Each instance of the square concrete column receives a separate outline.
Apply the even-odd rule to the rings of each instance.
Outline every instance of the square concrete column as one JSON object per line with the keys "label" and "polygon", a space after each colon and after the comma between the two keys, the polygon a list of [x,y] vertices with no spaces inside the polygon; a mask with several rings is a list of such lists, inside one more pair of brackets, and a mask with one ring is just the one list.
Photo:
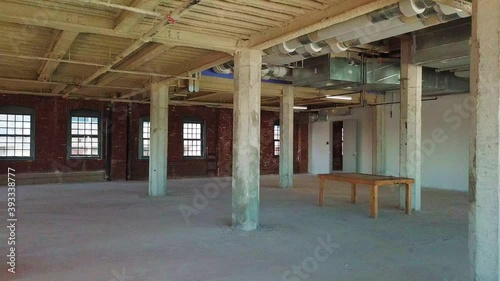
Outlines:
{"label": "square concrete column", "polygon": [[259,221],[260,163],[260,131],[261,109],[261,70],[262,58],[261,51],[250,49],[241,49],[235,55],[234,81],[235,85],[234,105],[233,114],[233,164],[232,187],[232,224],[234,228],[248,231],[257,229]]}
{"label": "square concrete column", "polygon": [[[372,157],[372,170],[373,174],[381,175],[385,175],[385,107],[386,106],[382,105],[372,107],[373,111],[372,132],[373,132]],[[376,103],[385,103],[385,95],[378,95],[376,99]]]}
{"label": "square concrete column", "polygon": [[[422,120],[421,116],[422,106],[422,67],[412,63],[413,57],[412,53],[413,45],[411,36],[406,36],[401,39],[401,92],[400,135],[400,176],[407,177],[415,179],[415,183],[412,189],[412,208],[418,212],[421,208],[421,128]],[[403,209],[405,206],[405,192],[404,188],[400,188],[400,204]]]}
{"label": "square concrete column", "polygon": [[150,113],[150,146],[149,169],[149,190],[148,194],[151,196],[166,196],[167,190],[167,170],[168,136],[168,114],[169,98],[168,85],[157,83],[153,83],[151,86]]}
{"label": "square concrete column", "polygon": [[285,86],[280,102],[280,143],[279,162],[280,184],[280,188],[293,188],[293,150],[294,144],[293,140],[294,120],[294,90],[293,86]]}
{"label": "square concrete column", "polygon": [[470,154],[469,219],[469,247],[471,280],[488,280],[496,281],[500,280],[500,140],[500,34],[500,1],[496,0],[492,1],[476,0],[473,3],[471,66],[471,98],[470,109],[472,113]]}

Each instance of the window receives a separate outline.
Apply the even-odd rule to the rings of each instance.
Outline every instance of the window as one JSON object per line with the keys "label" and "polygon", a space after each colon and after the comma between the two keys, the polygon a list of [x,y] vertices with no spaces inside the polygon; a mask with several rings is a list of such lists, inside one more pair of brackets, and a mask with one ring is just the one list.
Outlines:
{"label": "window", "polygon": [[189,121],[183,123],[183,157],[203,157],[203,127],[201,122],[195,122]]}
{"label": "window", "polygon": [[82,110],[77,110],[70,113],[70,126],[69,155],[70,158],[100,158],[101,154],[100,113],[98,112]]}
{"label": "window", "polygon": [[139,158],[141,159],[145,159],[149,158],[150,154],[150,122],[149,118],[141,118],[140,123],[140,127],[139,134],[140,132],[139,143]]}
{"label": "window", "polygon": [[279,121],[277,121],[274,125],[274,153],[273,151],[274,156],[279,156],[280,154],[280,128]]}
{"label": "window", "polygon": [[32,108],[12,106],[0,107],[0,159],[34,159],[34,137],[33,112]]}

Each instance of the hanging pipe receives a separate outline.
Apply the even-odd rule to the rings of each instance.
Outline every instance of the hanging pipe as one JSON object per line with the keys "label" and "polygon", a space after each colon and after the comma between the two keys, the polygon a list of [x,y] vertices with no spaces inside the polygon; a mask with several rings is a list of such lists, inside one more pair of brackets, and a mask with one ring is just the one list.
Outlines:
{"label": "hanging pipe", "polygon": [[333,38],[335,37],[371,27],[376,30],[383,26],[387,28],[390,26],[386,22],[403,16],[410,17],[423,13],[426,9],[434,4],[434,1],[428,0],[402,0],[398,3],[349,20],[302,36],[271,48],[265,51],[268,54],[275,54],[279,53],[286,54],[290,53],[303,46]]}
{"label": "hanging pipe", "polygon": [[[289,73],[289,69],[285,67],[281,66],[269,66],[263,65],[262,68],[262,72],[261,72],[263,79],[270,79],[271,77],[280,78],[286,77]],[[229,74],[233,73],[234,66],[234,62],[230,60],[230,62],[213,67],[213,71],[220,74]]]}

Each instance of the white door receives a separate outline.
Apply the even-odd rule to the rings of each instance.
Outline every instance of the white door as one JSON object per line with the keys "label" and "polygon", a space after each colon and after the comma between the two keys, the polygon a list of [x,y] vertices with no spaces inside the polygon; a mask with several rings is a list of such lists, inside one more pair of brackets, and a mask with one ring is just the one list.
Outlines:
{"label": "white door", "polygon": [[344,136],[343,137],[343,172],[348,173],[354,173],[358,171],[357,166],[357,120],[344,120],[343,123]]}

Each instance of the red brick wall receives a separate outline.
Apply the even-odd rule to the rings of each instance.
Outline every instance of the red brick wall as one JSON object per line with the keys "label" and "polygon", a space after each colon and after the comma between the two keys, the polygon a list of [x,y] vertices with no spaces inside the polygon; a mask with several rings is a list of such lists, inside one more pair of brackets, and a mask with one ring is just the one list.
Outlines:
{"label": "red brick wall", "polygon": [[[8,167],[15,168],[18,173],[52,172],[59,171],[63,172],[82,171],[93,171],[104,170],[105,164],[104,159],[96,160],[68,160],[66,146],[68,134],[69,111],[76,109],[88,109],[102,112],[101,121],[106,118],[106,103],[91,101],[64,100],[61,98],[53,98],[26,96],[10,95],[0,95],[0,106],[6,105],[17,106],[25,106],[33,108],[35,112],[35,160],[9,161],[0,161],[0,174],[5,174]],[[106,150],[103,144],[102,156],[104,156]],[[102,139],[104,144],[105,137],[103,132]]]}
{"label": "red brick wall", "polygon": [[111,180],[126,180],[127,176],[127,148],[128,136],[127,125],[128,105],[123,103],[119,103],[117,104],[113,104],[112,108],[111,117],[111,124],[109,128],[111,131],[111,149],[110,153],[111,161],[111,170],[110,172]]}
{"label": "red brick wall", "polygon": [[[0,174],[6,173],[8,167],[14,166],[21,173],[85,171],[105,170],[107,150],[106,125],[110,131],[110,158],[111,165],[110,176],[112,180],[123,180],[127,179],[139,180],[148,178],[149,160],[139,158],[139,134],[140,118],[149,116],[149,104],[113,104],[108,112],[109,102],[70,100],[43,97],[0,95],[0,105],[12,105],[33,107],[35,111],[35,144],[35,161],[0,161]],[[170,106],[169,114],[168,174],[170,178],[208,176],[227,176],[231,175],[232,155],[233,113],[231,109],[219,109],[203,107],[192,107]],[[100,111],[102,115],[102,160],[68,160],[66,147],[69,111],[75,109],[88,109]],[[204,121],[206,137],[206,159],[187,159],[182,156],[183,147],[182,140],[182,125],[184,118],[195,118]],[[273,126],[280,114],[273,112],[262,112],[261,125],[261,174],[279,174],[279,158],[273,155]],[[307,173],[308,124],[295,124],[295,152],[294,156],[295,172]],[[110,122],[105,122],[109,118]]]}

